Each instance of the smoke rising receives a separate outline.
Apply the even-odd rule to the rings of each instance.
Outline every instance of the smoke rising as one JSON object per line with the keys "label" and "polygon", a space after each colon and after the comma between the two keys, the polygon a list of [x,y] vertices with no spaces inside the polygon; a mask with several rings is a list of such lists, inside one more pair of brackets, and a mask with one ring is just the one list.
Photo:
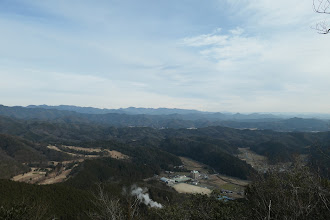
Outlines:
{"label": "smoke rising", "polygon": [[148,193],[146,193],[147,189],[143,189],[140,187],[138,187],[134,185],[131,188],[131,195],[133,196],[137,196],[138,200],[148,206],[155,208],[161,208],[163,207],[162,204],[159,203],[154,201],[150,198]]}

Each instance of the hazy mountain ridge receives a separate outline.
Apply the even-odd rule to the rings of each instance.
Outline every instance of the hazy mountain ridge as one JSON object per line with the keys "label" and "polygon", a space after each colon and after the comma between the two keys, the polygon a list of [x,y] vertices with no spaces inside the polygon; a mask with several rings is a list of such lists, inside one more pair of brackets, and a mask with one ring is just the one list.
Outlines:
{"label": "hazy mountain ridge", "polygon": [[[151,114],[133,114],[115,113],[93,114],[81,113],[73,111],[53,109],[34,107],[9,107],[1,105],[0,108],[0,115],[13,118],[35,120],[58,122],[79,123],[88,123],[109,126],[123,127],[130,126],[162,128],[198,128],[212,126],[222,126],[241,129],[269,129],[277,131],[307,131],[311,132],[316,131],[330,131],[330,124],[328,120],[297,118],[281,119],[283,118],[268,118],[272,115],[265,115],[253,114],[249,115],[237,114],[231,115],[231,120],[229,119],[221,113],[204,113],[168,114],[163,114],[159,115]],[[74,109],[80,109],[80,107],[74,107]],[[254,119],[248,119],[252,117]]]}
{"label": "hazy mountain ridge", "polygon": [[109,113],[130,114],[137,115],[135,114],[158,115],[171,115],[175,114],[186,115],[197,115],[211,118],[224,119],[228,119],[232,120],[237,119],[241,120],[246,119],[264,119],[269,118],[282,119],[295,118],[293,117],[303,118],[326,119],[330,119],[330,114],[322,113],[308,113],[278,112],[274,112],[264,113],[266,112],[244,113],[222,112],[218,112],[202,111],[191,109],[165,108],[151,108],[133,107],[114,109],[101,108],[89,107],[85,107],[70,105],[60,105],[56,106],[44,105],[29,105],[25,108],[35,108],[54,109],[61,110],[74,111],[79,113],[92,114],[105,114]]}
{"label": "hazy mountain ridge", "polygon": [[34,108],[53,109],[71,111],[87,114],[105,114],[110,113],[127,114],[138,115],[142,114],[149,115],[187,115],[189,119],[214,119],[229,120],[227,119],[234,120],[252,119],[275,118],[286,118],[283,116],[279,116],[272,114],[250,113],[252,114],[230,113],[212,112],[193,110],[188,109],[166,108],[138,108],[134,107],[115,109],[103,109],[91,107],[83,107],[68,105],[51,106],[47,105],[30,105],[25,108]]}
{"label": "hazy mountain ridge", "polygon": [[158,109],[150,108],[137,108],[133,107],[116,109],[103,109],[91,107],[82,107],[70,105],[48,106],[50,105],[30,105],[26,107],[29,108],[34,108],[53,109],[70,111],[74,111],[79,113],[92,114],[105,114],[109,113],[128,114],[136,115],[137,114],[158,115],[182,114],[209,114],[209,112],[203,112],[195,110],[176,109],[162,108],[156,108]]}

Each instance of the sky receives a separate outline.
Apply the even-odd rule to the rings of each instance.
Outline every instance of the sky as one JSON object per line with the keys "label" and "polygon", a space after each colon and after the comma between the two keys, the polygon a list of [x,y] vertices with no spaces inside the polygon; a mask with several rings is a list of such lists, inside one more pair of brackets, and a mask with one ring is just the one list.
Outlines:
{"label": "sky", "polygon": [[255,112],[307,112],[330,113],[330,35],[319,34],[311,27],[330,16],[314,13],[312,0],[161,0],[0,0],[0,104],[11,106],[35,104],[91,106],[101,108],[111,108],[140,107],[157,108],[161,107],[191,109],[206,111]]}

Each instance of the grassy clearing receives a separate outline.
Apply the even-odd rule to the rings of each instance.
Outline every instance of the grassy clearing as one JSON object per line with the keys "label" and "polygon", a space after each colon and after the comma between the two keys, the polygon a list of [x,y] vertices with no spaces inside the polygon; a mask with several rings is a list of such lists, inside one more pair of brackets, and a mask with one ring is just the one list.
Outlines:
{"label": "grassy clearing", "polygon": [[180,193],[197,194],[203,194],[207,195],[211,194],[211,190],[209,189],[197,186],[195,186],[188,184],[184,183],[180,183],[173,186],[173,187],[176,191]]}
{"label": "grassy clearing", "polygon": [[230,183],[227,183],[221,186],[221,188],[225,190],[234,191],[240,191],[244,188]]}

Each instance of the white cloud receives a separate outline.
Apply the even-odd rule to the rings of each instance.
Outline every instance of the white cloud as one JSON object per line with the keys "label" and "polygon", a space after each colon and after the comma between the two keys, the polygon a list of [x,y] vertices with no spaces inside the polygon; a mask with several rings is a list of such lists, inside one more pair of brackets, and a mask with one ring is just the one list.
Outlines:
{"label": "white cloud", "polygon": [[229,30],[227,34],[216,33],[210,34],[205,34],[193,37],[188,38],[184,38],[183,41],[185,46],[197,47],[208,46],[207,48],[201,48],[200,53],[207,58],[220,62],[225,62],[224,65],[228,64],[228,61],[224,60],[237,60],[241,59],[248,60],[254,59],[261,56],[268,48],[268,42],[262,39],[255,37],[243,36],[244,30],[238,27],[237,28]]}
{"label": "white cloud", "polygon": [[182,40],[182,44],[188,46],[193,46],[197,47],[201,46],[220,45],[221,45],[227,42],[228,36],[217,35],[213,34],[205,34],[207,35],[202,35],[194,37],[185,38]]}
{"label": "white cloud", "polygon": [[244,29],[243,29],[239,27],[236,28],[229,31],[229,32],[234,35],[240,35],[244,33]]}
{"label": "white cloud", "polygon": [[[148,6],[138,7],[134,3],[126,4],[120,1],[115,4],[104,1],[97,4],[92,1],[83,1],[75,7],[75,1],[61,1],[55,4],[43,1],[25,1],[29,6],[40,12],[42,16],[33,14],[32,18],[25,14],[14,15],[0,14],[0,48],[0,99],[3,104],[71,104],[101,107],[122,107],[133,106],[194,108],[217,111],[306,111],[329,111],[330,105],[323,101],[329,99],[330,87],[328,52],[330,48],[328,36],[319,35],[309,28],[319,15],[314,14],[310,1],[228,0],[226,5],[221,1],[223,7],[219,7],[219,12],[211,15],[206,11],[205,16],[193,17],[201,9],[195,6],[209,4],[204,2],[192,4],[190,10],[174,12],[163,10],[153,12]],[[162,4],[181,4],[176,1],[166,1]]]}
{"label": "white cloud", "polygon": [[307,0],[303,1],[299,0],[276,0],[278,1],[270,0],[245,0],[235,1],[227,0],[227,2],[231,8],[231,12],[235,14],[232,16],[237,16],[241,18],[245,17],[246,19],[242,20],[243,22],[252,26],[260,27],[279,28],[291,27],[298,24],[299,25],[303,24],[305,25],[312,21],[316,16],[313,10],[312,0]]}
{"label": "white cloud", "polygon": [[222,44],[217,47],[213,47],[209,49],[203,50],[201,52],[202,55],[216,59],[220,61],[224,59],[234,60],[243,59],[249,59],[257,57],[262,55],[265,50],[267,49],[267,45],[260,40],[256,39],[258,38],[241,37],[233,36],[235,37],[230,37],[226,43]]}
{"label": "white cloud", "polygon": [[[215,84],[209,84],[209,91],[219,94],[214,99],[223,100],[227,110],[243,109],[247,111],[270,111],[327,112],[330,106],[321,101],[329,98],[330,90],[329,86],[330,78],[328,71],[330,67],[327,54],[330,49],[327,38],[315,33],[307,24],[314,19],[314,14],[312,18],[308,17],[311,12],[307,10],[306,1],[295,8],[292,2],[286,4],[282,1],[272,3],[268,1],[241,1],[240,4],[231,4],[232,9],[240,8],[234,16],[250,15],[241,25],[247,24],[246,29],[229,29],[227,34],[223,34],[224,28],[221,33],[204,34],[184,39],[188,42],[194,40],[192,45],[186,44],[186,46],[200,46],[198,52],[203,57],[211,61],[216,65],[217,75],[210,76]],[[211,35],[215,40],[224,38],[227,40],[209,43],[207,48],[202,47]],[[279,20],[273,20],[279,16]],[[250,27],[252,23],[256,27]]]}

